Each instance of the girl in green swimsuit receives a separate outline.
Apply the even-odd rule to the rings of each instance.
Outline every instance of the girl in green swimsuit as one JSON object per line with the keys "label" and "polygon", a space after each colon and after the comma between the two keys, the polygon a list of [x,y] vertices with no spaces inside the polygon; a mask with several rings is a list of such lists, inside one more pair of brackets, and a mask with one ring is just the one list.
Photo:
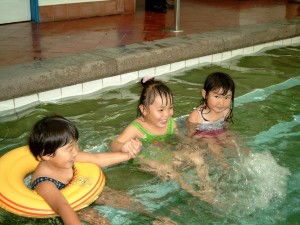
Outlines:
{"label": "girl in green swimsuit", "polygon": [[[143,150],[144,157],[147,158],[151,156],[158,158],[165,157],[166,152],[160,153],[161,149],[158,143],[164,142],[172,137],[177,127],[175,120],[172,118],[173,114],[173,95],[170,89],[162,82],[149,77],[145,77],[140,81],[143,86],[137,110],[137,118],[128,125],[124,130],[110,145],[110,149],[115,152],[127,152],[132,155],[136,155],[136,152],[140,150],[143,145],[151,145],[152,149]],[[156,149],[152,147],[156,145]]]}

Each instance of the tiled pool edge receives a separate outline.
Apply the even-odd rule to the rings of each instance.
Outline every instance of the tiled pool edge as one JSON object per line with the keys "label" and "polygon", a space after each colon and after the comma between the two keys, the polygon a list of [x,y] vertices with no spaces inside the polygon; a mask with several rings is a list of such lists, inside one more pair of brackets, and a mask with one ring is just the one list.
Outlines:
{"label": "tiled pool edge", "polygon": [[300,36],[296,37],[263,44],[243,48],[225,52],[218,53],[210,55],[182,61],[164,65],[141,70],[128,73],[91,81],[47,91],[3,101],[0,101],[0,112],[2,116],[23,110],[28,106],[41,103],[59,101],[67,98],[79,96],[83,96],[98,92],[108,87],[119,86],[133,81],[137,81],[141,78],[148,75],[158,76],[194,66],[200,66],[205,63],[212,63],[219,62],[238,56],[256,53],[261,50],[268,47],[277,47],[295,44],[300,44]]}
{"label": "tiled pool edge", "polygon": [[[18,96],[6,100],[0,101],[0,112],[2,116],[23,110],[28,106],[45,102],[58,101],[65,98],[77,96],[82,96],[97,92],[106,87],[123,85],[129,82],[137,80],[146,75],[150,75],[157,76],[204,63],[211,63],[218,62],[240,55],[244,55],[254,53],[266,47],[278,46],[278,47],[287,45],[300,43],[300,32],[299,23],[293,25],[293,32],[291,33],[288,28],[282,28],[281,24],[278,29],[273,27],[269,28],[275,37],[270,37],[275,41],[264,43],[268,38],[261,37],[261,32],[257,32],[257,27],[254,31],[248,28],[248,32],[237,35],[235,30],[233,35],[231,30],[214,32],[204,34],[195,34],[180,38],[173,38],[166,42],[166,38],[158,41],[132,45],[128,48],[123,47],[101,51],[101,57],[105,63],[105,55],[108,59],[116,50],[121,59],[129,55],[138,61],[140,56],[150,54],[157,52],[165,51],[169,53],[173,51],[178,52],[186,47],[193,42],[195,47],[199,44],[207,43],[207,45],[198,47],[203,49],[204,47],[209,50],[199,52],[200,57],[190,58],[191,53],[188,58],[187,53],[183,53],[180,57],[187,58],[176,62],[172,61],[172,56],[163,61],[171,63],[163,64],[149,62],[155,66],[145,68],[145,63],[134,65],[136,69],[127,67],[133,67],[133,65],[123,65],[124,71],[134,71],[122,73],[116,75],[114,71],[110,71],[112,76],[107,75],[102,78],[91,81],[86,81],[64,86],[50,90],[38,91],[35,93],[23,96]],[[51,66],[55,69],[55,62],[63,58],[51,60],[50,64],[46,68],[40,67],[35,69],[52,70]],[[287,29],[286,35],[298,34],[297,36],[279,40],[275,39],[286,36],[282,33],[282,29]],[[120,64],[124,63],[128,61],[115,58],[114,62],[117,66],[122,67]],[[93,70],[93,65],[89,64],[89,58],[84,60],[88,64],[87,68]],[[152,45],[150,51],[145,51],[145,47]],[[22,66],[25,70],[32,65],[27,64]],[[237,45],[246,45],[242,48],[234,49]],[[247,46],[248,43],[262,43],[251,46]],[[207,55],[202,53],[210,51],[214,53]],[[54,70],[54,79],[59,73]],[[250,34],[252,41],[245,37]],[[88,53],[97,55],[97,52],[92,52]],[[252,38],[257,36],[260,36],[255,40]],[[243,39],[237,43],[236,39]],[[3,82],[0,86],[0,92],[3,85]],[[40,66],[36,62],[34,66]],[[87,52],[79,55],[84,56]],[[105,64],[109,70],[110,66]],[[6,93],[3,89],[1,93]],[[219,51],[224,49],[228,51]],[[99,54],[96,58],[99,60]],[[60,62],[62,64],[69,62]],[[63,78],[68,80],[68,77]],[[200,41],[198,44],[194,43]],[[159,59],[162,57],[156,57]],[[34,78],[31,82],[34,82]]]}

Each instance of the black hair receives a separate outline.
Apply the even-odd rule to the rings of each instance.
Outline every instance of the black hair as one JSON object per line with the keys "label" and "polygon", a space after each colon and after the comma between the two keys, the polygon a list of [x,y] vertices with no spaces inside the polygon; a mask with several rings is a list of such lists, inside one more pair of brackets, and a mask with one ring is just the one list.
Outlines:
{"label": "black hair", "polygon": [[31,152],[36,159],[40,160],[42,156],[49,155],[54,155],[57,149],[64,146],[72,141],[77,141],[79,137],[79,133],[75,125],[73,125],[70,121],[63,117],[58,115],[52,116],[47,116],[42,119],[35,124],[29,137],[29,147]]}
{"label": "black hair", "polygon": [[202,98],[200,104],[205,106],[203,107],[207,107],[207,96],[211,90],[212,91],[222,88],[223,92],[221,94],[225,96],[228,92],[230,89],[232,93],[232,95],[230,109],[230,113],[226,118],[226,120],[233,122],[232,118],[233,118],[234,97],[235,89],[235,84],[233,80],[228,74],[220,72],[215,72],[208,75],[204,83],[204,87],[202,88],[206,91],[206,96]]}
{"label": "black hair", "polygon": [[142,113],[139,107],[139,106],[144,104],[145,108],[149,109],[149,106],[152,105],[155,99],[158,95],[163,99],[164,96],[166,99],[166,104],[170,103],[172,106],[173,102],[173,96],[172,92],[169,87],[162,82],[163,81],[156,80],[153,78],[148,78],[146,77],[140,80],[143,87],[137,109],[137,117],[142,116]]}

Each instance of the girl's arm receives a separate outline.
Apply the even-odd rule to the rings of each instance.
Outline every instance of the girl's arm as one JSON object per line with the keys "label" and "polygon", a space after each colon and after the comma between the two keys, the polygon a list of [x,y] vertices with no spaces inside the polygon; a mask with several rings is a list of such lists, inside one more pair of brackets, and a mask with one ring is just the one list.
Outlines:
{"label": "girl's arm", "polygon": [[139,139],[140,138],[142,138],[140,133],[138,129],[136,127],[129,125],[129,126],[125,128],[123,132],[111,143],[109,147],[110,147],[111,151],[116,152],[127,152],[131,155],[134,155],[135,150],[136,151],[140,151],[142,146],[142,144]]}
{"label": "girl's arm", "polygon": [[35,190],[47,203],[55,213],[59,215],[62,219],[65,225],[82,225],[77,214],[76,213],[71,207],[65,198],[62,194],[53,183],[49,181],[45,181],[39,184],[38,184]]}
{"label": "girl's arm", "polygon": [[[97,164],[100,167],[105,167],[117,164],[128,161],[130,159],[134,157],[128,153],[120,152],[108,152],[94,153],[82,152],[78,152],[78,153],[75,159],[76,162],[89,162]],[[134,155],[138,154],[140,150],[135,150],[135,154]]]}

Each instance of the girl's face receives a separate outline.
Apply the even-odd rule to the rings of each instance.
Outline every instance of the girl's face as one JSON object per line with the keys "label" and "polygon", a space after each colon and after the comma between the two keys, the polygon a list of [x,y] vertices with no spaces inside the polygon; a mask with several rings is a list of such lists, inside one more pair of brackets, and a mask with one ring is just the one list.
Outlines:
{"label": "girl's face", "polygon": [[145,119],[148,122],[157,127],[162,128],[167,126],[169,118],[173,116],[173,104],[171,104],[168,98],[168,103],[166,97],[164,97],[156,96],[155,100],[154,100],[153,104],[150,105],[148,109],[147,109],[143,106],[141,106],[141,111]]}
{"label": "girl's face", "polygon": [[49,158],[52,164],[58,167],[63,168],[72,168],[74,161],[75,158],[78,153],[78,142],[76,141],[72,141],[66,145],[61,147],[57,149],[54,156],[49,156],[52,158]]}
{"label": "girl's face", "polygon": [[216,113],[220,113],[229,108],[230,108],[230,106],[232,98],[232,91],[230,90],[225,94],[227,95],[222,95],[223,93],[223,89],[221,88],[217,89],[216,89],[209,92],[207,96],[206,95],[206,91],[204,90],[202,90],[202,94],[203,98],[206,98],[207,102],[207,107],[211,110]]}

